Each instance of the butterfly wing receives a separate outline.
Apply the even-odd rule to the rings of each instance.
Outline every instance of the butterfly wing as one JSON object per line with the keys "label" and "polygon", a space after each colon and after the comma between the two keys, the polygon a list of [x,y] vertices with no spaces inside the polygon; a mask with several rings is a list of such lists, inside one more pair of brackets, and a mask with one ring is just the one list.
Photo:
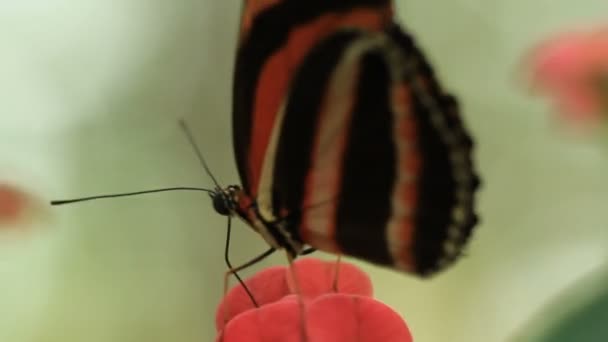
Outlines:
{"label": "butterfly wing", "polygon": [[308,0],[245,0],[243,8],[239,43],[235,66],[233,96],[233,147],[242,184],[247,194],[254,198],[258,197],[264,159],[269,154],[268,147],[282,107],[294,75],[306,55],[317,42],[330,34],[340,27],[349,26],[363,27],[376,30],[386,26],[392,16],[391,2],[387,0],[350,0],[344,1]]}
{"label": "butterfly wing", "polygon": [[302,240],[319,249],[354,256],[376,263],[423,275],[432,273],[446,266],[458,257],[477,219],[473,211],[473,198],[479,183],[472,164],[472,142],[460,120],[456,100],[441,90],[428,63],[410,38],[396,26],[384,33],[355,30],[344,30],[336,33],[316,46],[301,66],[293,82],[284,112],[273,165],[271,198],[270,202],[276,216],[283,212],[293,214],[291,223]]}
{"label": "butterfly wing", "polygon": [[234,116],[234,145],[240,174],[247,193],[257,202],[260,217],[267,222],[287,221],[287,229],[281,232],[289,240],[303,241],[321,250],[350,255],[376,263],[423,275],[442,268],[458,257],[476,221],[472,201],[478,182],[472,164],[472,142],[460,121],[456,100],[441,90],[428,63],[411,39],[392,23],[389,1],[298,1],[271,1],[263,10],[246,8],[242,28],[242,38],[236,65]]}

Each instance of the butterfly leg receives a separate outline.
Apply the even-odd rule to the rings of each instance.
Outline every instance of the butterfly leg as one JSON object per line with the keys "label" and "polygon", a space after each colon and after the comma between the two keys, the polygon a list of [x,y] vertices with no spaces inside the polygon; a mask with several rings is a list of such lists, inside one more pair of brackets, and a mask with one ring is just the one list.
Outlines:
{"label": "butterfly leg", "polygon": [[224,295],[226,294],[228,285],[228,278],[230,274],[234,274],[235,277],[238,281],[241,284],[255,306],[258,307],[258,305],[250,291],[245,284],[237,272],[233,267],[229,259],[229,255],[231,235],[231,221],[232,221],[230,216],[228,216],[226,238],[224,256],[225,262],[229,270],[226,272],[224,282]]}
{"label": "butterfly leg", "polygon": [[301,251],[299,255],[302,256],[311,254],[317,251],[317,249],[310,247],[311,248],[307,248],[302,251]]}
{"label": "butterfly leg", "polygon": [[233,274],[243,288],[246,292],[248,296],[251,300],[255,307],[259,306],[251,292],[237,272],[257,263],[261,261],[273,253],[276,249],[272,247],[263,253],[259,255],[247,262],[237,267],[233,267],[230,261],[229,255],[231,235],[231,218],[232,217],[228,216],[227,227],[227,231],[224,255],[225,262],[229,270],[225,273],[224,280],[224,295],[226,295],[228,288],[228,280],[229,276]]}
{"label": "butterfly leg", "polygon": [[334,292],[338,292],[338,284],[340,265],[342,255],[338,253],[337,258],[335,263],[334,272],[334,277],[332,285],[332,288]]}
{"label": "butterfly leg", "polygon": [[[224,293],[227,293],[228,277],[233,274],[236,276],[238,276],[237,272],[247,268],[261,261],[269,256],[277,250],[272,247],[266,251],[245,263],[233,268],[230,268],[225,274],[225,289]],[[254,300],[253,296],[243,281],[239,277],[237,277],[240,281],[240,283],[248,294],[253,304],[257,307],[259,306],[255,300]]]}
{"label": "butterfly leg", "polygon": [[308,341],[307,336],[305,309],[304,301],[303,301],[301,288],[297,273],[293,264],[294,256],[288,252],[286,253],[289,265],[290,272],[292,276],[294,286],[294,290],[297,296],[300,313],[299,318],[300,316],[300,331],[301,341],[305,342]]}
{"label": "butterfly leg", "polygon": [[[225,297],[228,291],[228,287],[229,279],[230,275],[235,275],[241,285],[245,291],[255,307],[259,307],[259,305],[255,299],[249,288],[247,287],[245,283],[240,277],[237,272],[247,268],[261,261],[276,251],[276,249],[271,247],[270,249],[241,265],[236,267],[232,267],[227,258],[226,261],[229,266],[229,270],[225,272],[224,277],[224,295]],[[228,321],[229,315],[229,308],[225,306],[224,310],[224,324]]]}

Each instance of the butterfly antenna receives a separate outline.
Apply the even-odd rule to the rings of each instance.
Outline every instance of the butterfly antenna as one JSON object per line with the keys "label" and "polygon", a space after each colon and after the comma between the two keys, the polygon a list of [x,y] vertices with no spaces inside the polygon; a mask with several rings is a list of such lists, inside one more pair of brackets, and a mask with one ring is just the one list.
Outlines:
{"label": "butterfly antenna", "polygon": [[179,124],[182,130],[186,136],[196,155],[206,172],[212,180],[217,190],[222,188],[219,183],[214,176],[209,167],[192,134],[185,120],[179,119]]}
{"label": "butterfly antenna", "polygon": [[[225,275],[224,291],[226,295],[229,274],[233,274],[248,296],[255,307],[259,307],[259,305],[251,291],[237,272],[258,262],[274,252],[274,247],[246,263],[238,267],[233,267],[229,257],[231,234],[231,217],[228,215],[227,228],[224,255],[225,262],[229,269],[229,270]],[[179,124],[189,141],[195,153],[206,172],[212,180],[217,190],[221,190],[221,186],[211,171],[190,130],[185,120],[180,119]],[[216,194],[218,192],[213,192],[212,196]]]}
{"label": "butterfly antenna", "polygon": [[49,203],[54,206],[76,203],[100,199],[125,197],[145,194],[149,194],[161,192],[176,191],[200,191],[210,193],[214,193],[214,191],[210,189],[194,187],[171,187],[169,188],[164,188],[148,190],[132,192],[111,194],[107,194],[91,196],[84,197],[66,200],[54,200]]}

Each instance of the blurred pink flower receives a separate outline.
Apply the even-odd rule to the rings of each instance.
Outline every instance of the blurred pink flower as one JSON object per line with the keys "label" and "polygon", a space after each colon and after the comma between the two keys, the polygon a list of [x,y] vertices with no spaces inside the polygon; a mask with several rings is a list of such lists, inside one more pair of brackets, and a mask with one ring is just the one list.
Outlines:
{"label": "blurred pink flower", "polygon": [[241,286],[233,287],[219,305],[216,316],[216,326],[218,330],[217,341],[230,342],[265,342],[270,341],[301,342],[301,323],[305,322],[307,342],[328,342],[367,341],[404,342],[413,341],[410,331],[399,315],[386,305],[372,298],[372,285],[368,276],[354,265],[343,262],[339,263],[338,280],[334,285],[336,263],[311,258],[304,258],[295,262],[293,267],[298,280],[302,300],[305,306],[305,321],[300,316],[301,310],[290,269],[283,267],[271,267],[260,272],[245,281],[261,307],[255,308]]}
{"label": "blurred pink flower", "polygon": [[608,27],[588,32],[572,32],[559,35],[542,43],[533,50],[528,59],[534,88],[548,94],[553,97],[561,114],[568,120],[586,123],[596,123],[600,120],[608,118]]}
{"label": "blurred pink flower", "polygon": [[30,232],[30,228],[34,223],[47,221],[49,218],[49,206],[43,200],[27,190],[7,181],[5,182],[0,182],[0,234],[3,239],[9,234],[18,233],[12,237],[22,238],[24,233]]}
{"label": "blurred pink flower", "polygon": [[0,184],[0,224],[14,224],[20,220],[27,205],[28,197],[24,192],[8,184]]}

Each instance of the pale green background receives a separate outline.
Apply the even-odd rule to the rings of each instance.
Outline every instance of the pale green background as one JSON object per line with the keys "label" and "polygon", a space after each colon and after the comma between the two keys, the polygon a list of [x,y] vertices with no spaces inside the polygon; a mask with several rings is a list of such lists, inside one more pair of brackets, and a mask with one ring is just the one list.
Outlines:
{"label": "pale green background", "polygon": [[[567,136],[551,123],[547,102],[528,96],[517,73],[522,53],[538,40],[564,26],[608,22],[608,3],[604,0],[488,0],[412,1],[399,2],[400,20],[415,33],[448,87],[461,97],[467,122],[478,143],[477,158],[485,184],[479,198],[482,221],[466,260],[429,282],[365,265],[374,280],[378,297],[398,310],[409,322],[417,341],[505,341],[526,326],[526,321],[558,292],[602,263],[608,255],[608,194],[606,145]],[[0,1],[0,175],[48,198],[134,190],[175,185],[211,185],[174,122],[178,116],[188,118],[215,173],[225,184],[238,182],[232,155],[229,125],[231,74],[240,1],[46,0]],[[99,202],[52,209],[53,220],[40,223],[43,232],[24,242],[0,242],[0,341],[14,342],[31,341],[211,341],[214,309],[222,294],[224,219],[215,214],[205,194],[177,193]],[[242,261],[266,248],[243,224],[237,224],[232,258]],[[285,263],[280,255],[267,264]]]}

